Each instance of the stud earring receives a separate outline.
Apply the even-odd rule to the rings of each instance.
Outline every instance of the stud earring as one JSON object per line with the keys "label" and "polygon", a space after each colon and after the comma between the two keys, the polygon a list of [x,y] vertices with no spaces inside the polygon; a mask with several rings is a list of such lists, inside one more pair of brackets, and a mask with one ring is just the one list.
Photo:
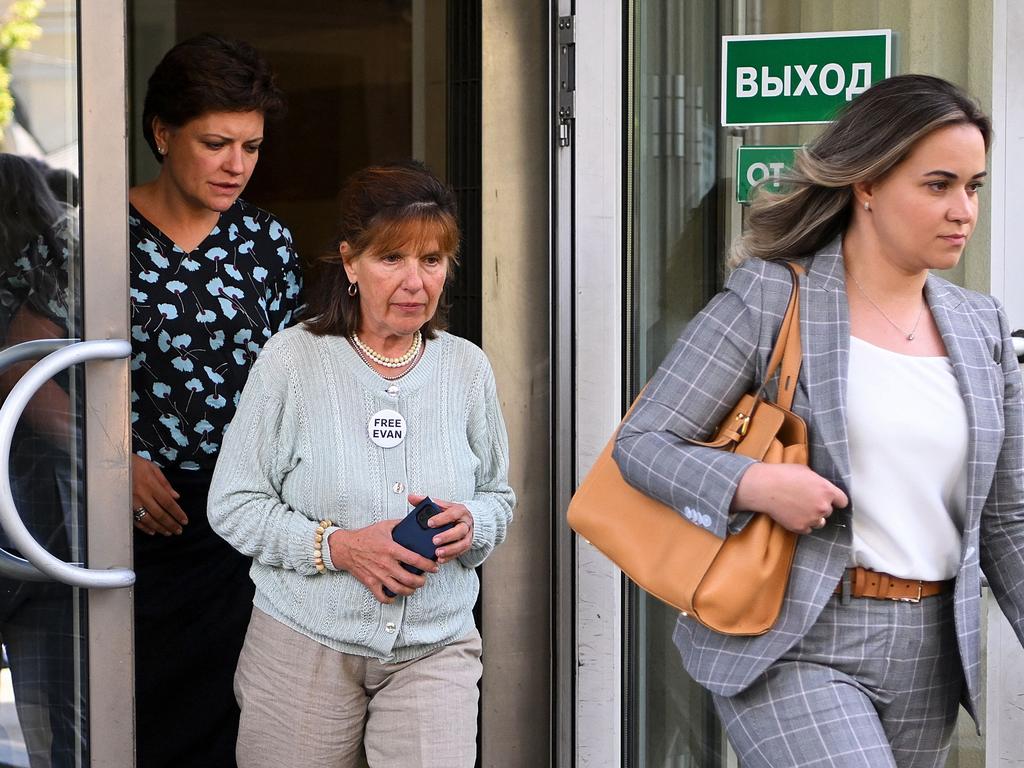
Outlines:
{"label": "stud earring", "polygon": [[166,155],[167,153],[167,148],[162,146],[157,148],[160,155]]}
{"label": "stud earring", "polygon": [[870,203],[866,200],[863,204],[863,207],[865,211],[871,211]]}

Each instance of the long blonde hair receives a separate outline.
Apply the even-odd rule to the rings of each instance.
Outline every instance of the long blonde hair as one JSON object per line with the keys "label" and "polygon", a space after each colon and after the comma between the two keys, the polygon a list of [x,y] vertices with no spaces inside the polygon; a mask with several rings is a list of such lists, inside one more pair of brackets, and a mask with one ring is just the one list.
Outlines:
{"label": "long blonde hair", "polygon": [[877,181],[905,159],[917,142],[937,129],[955,124],[974,124],[982,134],[987,152],[991,141],[991,121],[974,100],[954,84],[940,78],[924,75],[899,75],[880,81],[854,100],[817,139],[797,152],[793,170],[782,177],[782,192],[772,194],[762,184],[757,191],[746,219],[747,230],[734,244],[728,261],[734,266],[747,258],[789,259],[812,253],[846,230],[851,216],[854,183]]}

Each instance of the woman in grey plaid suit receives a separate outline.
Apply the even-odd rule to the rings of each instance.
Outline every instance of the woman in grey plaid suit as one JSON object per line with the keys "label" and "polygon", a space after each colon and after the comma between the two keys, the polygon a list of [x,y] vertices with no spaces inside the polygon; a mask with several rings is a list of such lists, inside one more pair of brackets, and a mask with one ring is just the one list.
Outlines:
{"label": "woman in grey plaid suit", "polygon": [[[615,456],[628,481],[722,537],[741,529],[753,513],[764,513],[801,535],[782,612],[772,630],[759,637],[724,636],[681,616],[674,637],[689,674],[709,690],[743,766],[925,767],[944,766],[959,702],[975,715],[979,701],[980,590],[981,568],[1018,636],[1024,635],[1024,547],[1024,485],[1024,399],[1006,318],[998,302],[929,274],[956,266],[976,223],[992,125],[973,100],[947,81],[908,74],[882,81],[857,98],[817,140],[798,153],[795,171],[781,194],[759,194],[748,216],[749,229],[734,251],[735,268],[721,293],[688,325],[619,432]],[[807,274],[800,279],[803,365],[793,409],[809,423],[810,466],[755,463],[746,457],[688,444],[685,438],[706,438],[740,396],[760,383],[792,286],[783,259],[800,262]]]}

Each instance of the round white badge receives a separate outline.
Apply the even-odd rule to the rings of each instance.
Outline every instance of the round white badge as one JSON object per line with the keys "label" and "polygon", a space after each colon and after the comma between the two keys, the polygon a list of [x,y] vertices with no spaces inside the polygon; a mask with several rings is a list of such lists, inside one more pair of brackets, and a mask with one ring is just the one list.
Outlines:
{"label": "round white badge", "polygon": [[368,424],[368,434],[372,442],[376,445],[383,448],[394,448],[403,442],[406,432],[406,423],[404,417],[395,410],[386,409],[377,412],[371,418]]}

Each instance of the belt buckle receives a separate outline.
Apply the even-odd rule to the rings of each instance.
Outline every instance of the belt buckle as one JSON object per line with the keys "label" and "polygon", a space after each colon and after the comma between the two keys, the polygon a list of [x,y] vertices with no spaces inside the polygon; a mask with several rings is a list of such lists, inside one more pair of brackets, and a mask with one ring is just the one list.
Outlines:
{"label": "belt buckle", "polygon": [[916,597],[910,597],[898,598],[898,601],[902,602],[913,603],[920,603],[922,598],[923,588],[923,581],[919,580],[917,584],[917,593]]}

